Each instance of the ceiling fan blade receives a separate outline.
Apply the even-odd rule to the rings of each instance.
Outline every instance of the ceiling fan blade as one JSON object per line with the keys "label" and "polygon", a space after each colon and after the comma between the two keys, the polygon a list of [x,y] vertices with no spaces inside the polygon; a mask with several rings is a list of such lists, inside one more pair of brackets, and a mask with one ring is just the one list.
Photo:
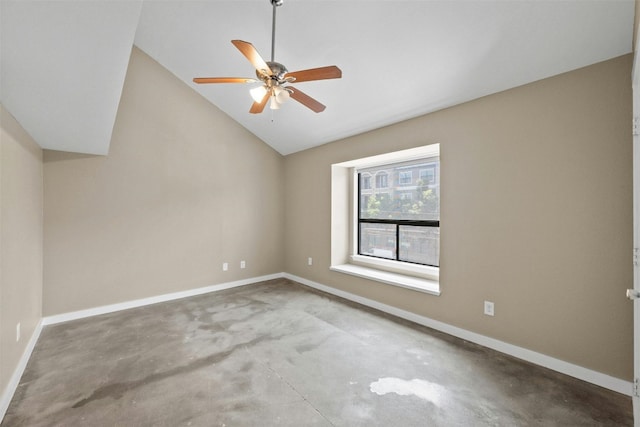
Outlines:
{"label": "ceiling fan blade", "polygon": [[264,109],[271,96],[271,91],[267,91],[264,96],[262,100],[259,102],[254,102],[251,107],[249,111],[249,112],[253,114],[257,114],[261,113]]}
{"label": "ceiling fan blade", "polygon": [[342,74],[341,70],[336,66],[327,66],[323,67],[298,71],[292,72],[285,74],[285,78],[290,77],[294,77],[296,83],[301,82],[318,80],[329,79],[341,78]]}
{"label": "ceiling fan blade", "polygon": [[202,77],[200,78],[194,78],[193,81],[198,84],[215,83],[253,83],[258,81],[252,78],[247,78],[225,77]]}
{"label": "ceiling fan blade", "polygon": [[269,76],[273,75],[273,72],[251,43],[240,40],[231,40],[232,44],[245,56],[258,71],[263,71]]}
{"label": "ceiling fan blade", "polygon": [[294,99],[307,107],[313,111],[319,113],[325,110],[326,106],[317,101],[299,90],[291,86],[286,87],[290,92],[290,97]]}

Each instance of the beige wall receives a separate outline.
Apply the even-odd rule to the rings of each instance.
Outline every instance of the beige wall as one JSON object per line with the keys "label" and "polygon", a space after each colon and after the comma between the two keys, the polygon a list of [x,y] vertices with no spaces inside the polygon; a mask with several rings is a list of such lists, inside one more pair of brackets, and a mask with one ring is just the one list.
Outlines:
{"label": "beige wall", "polygon": [[[287,272],[545,354],[626,380],[632,379],[632,306],[625,298],[625,289],[632,286],[632,222],[631,55],[625,56],[514,89],[388,127],[285,157],[286,219],[285,240]],[[437,297],[330,271],[330,164],[437,142],[441,143],[441,287],[442,295]],[[495,301],[495,318],[482,315],[483,300]],[[315,258],[313,266],[306,265],[308,256]]]}
{"label": "beige wall", "polygon": [[[139,50],[134,48],[125,82],[108,157],[96,157],[45,151],[45,263],[44,270],[45,286],[43,308],[45,316],[280,272],[283,268],[283,158]],[[229,262],[229,271],[222,272],[222,262]],[[246,260],[246,270],[239,269],[240,260]]]}
{"label": "beige wall", "polygon": [[[42,151],[8,112],[0,105],[0,394],[1,396],[15,370],[22,355],[41,318],[43,257],[43,171]],[[21,323],[21,340],[16,342],[16,326]]]}

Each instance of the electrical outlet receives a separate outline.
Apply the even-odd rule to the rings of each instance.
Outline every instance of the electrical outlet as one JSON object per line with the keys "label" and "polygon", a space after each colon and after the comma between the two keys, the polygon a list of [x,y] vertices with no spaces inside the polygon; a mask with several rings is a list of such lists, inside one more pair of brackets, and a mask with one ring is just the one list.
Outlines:
{"label": "electrical outlet", "polygon": [[21,324],[19,323],[17,323],[16,328],[16,342],[19,342],[21,335]]}
{"label": "electrical outlet", "polygon": [[240,263],[240,268],[242,269],[246,268],[246,263],[243,259]]}
{"label": "electrical outlet", "polygon": [[484,314],[490,316],[494,316],[494,303],[490,301],[484,301]]}
{"label": "electrical outlet", "polygon": [[228,263],[224,262],[226,263],[223,263],[222,268],[223,271],[228,271]]}

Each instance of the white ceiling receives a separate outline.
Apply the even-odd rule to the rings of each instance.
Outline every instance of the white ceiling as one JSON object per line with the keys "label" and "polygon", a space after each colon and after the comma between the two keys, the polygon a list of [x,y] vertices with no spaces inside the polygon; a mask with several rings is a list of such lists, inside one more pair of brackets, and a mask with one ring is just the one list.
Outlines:
{"label": "white ceiling", "polygon": [[292,153],[631,52],[634,0],[554,1],[461,0],[385,1],[363,0],[287,0],[277,11],[275,58],[291,71],[335,64],[343,70],[343,79],[301,83],[296,86],[328,107],[318,115],[291,99],[280,110],[254,115],[247,113],[252,102],[248,92],[252,84],[193,85],[192,77],[215,76],[255,77],[252,66],[229,41],[239,39],[251,42],[267,61],[270,57],[272,7],[269,0],[46,1],[0,0],[2,30],[0,100],[43,148],[101,154],[107,152],[132,42],[281,154]]}
{"label": "white ceiling", "polygon": [[0,101],[42,148],[93,154],[107,154],[141,8],[143,1],[63,1],[0,0]]}

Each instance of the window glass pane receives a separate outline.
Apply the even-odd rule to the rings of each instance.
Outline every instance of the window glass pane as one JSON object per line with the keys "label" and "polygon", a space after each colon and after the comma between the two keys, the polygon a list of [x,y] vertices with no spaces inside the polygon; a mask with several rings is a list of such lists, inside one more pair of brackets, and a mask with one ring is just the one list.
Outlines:
{"label": "window glass pane", "polygon": [[[378,219],[425,220],[439,220],[439,199],[440,195],[439,168],[439,157],[430,158],[363,169],[359,170],[361,195],[368,195],[367,203],[360,203],[360,217]],[[364,176],[375,176],[375,180],[366,181]]]}
{"label": "window glass pane", "polygon": [[378,224],[360,223],[360,254],[391,259],[395,259],[396,239],[395,224]]}
{"label": "window glass pane", "polygon": [[439,227],[400,226],[399,233],[400,242],[399,249],[399,260],[435,266],[439,266]]}

